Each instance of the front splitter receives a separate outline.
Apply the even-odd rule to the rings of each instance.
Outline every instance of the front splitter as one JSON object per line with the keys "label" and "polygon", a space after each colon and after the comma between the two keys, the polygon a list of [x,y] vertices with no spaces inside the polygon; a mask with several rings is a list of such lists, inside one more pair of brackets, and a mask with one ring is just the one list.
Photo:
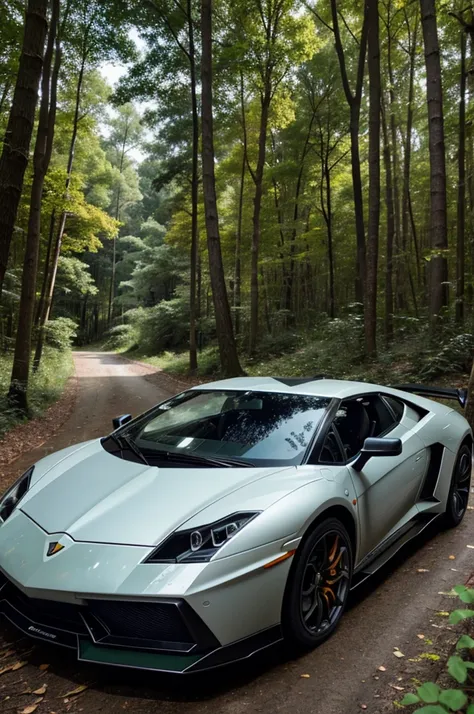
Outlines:
{"label": "front splitter", "polygon": [[4,599],[0,603],[0,614],[19,630],[34,639],[75,650],[79,661],[112,666],[169,673],[182,674],[205,671],[247,659],[282,640],[282,634],[279,626],[272,627],[226,646],[216,648],[206,653],[192,654],[178,654],[95,644],[89,637],[66,630],[44,626],[31,620]]}

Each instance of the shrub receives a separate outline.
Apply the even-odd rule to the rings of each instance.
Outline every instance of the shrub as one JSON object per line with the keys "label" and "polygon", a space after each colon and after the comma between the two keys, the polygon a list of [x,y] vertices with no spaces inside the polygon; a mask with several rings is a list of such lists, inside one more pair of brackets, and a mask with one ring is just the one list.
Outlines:
{"label": "shrub", "polygon": [[137,308],[126,314],[137,335],[137,340],[141,349],[150,354],[158,354],[165,350],[170,350],[187,344],[189,333],[189,308],[186,302],[178,297],[168,301],[162,301],[151,308]]}
{"label": "shrub", "polygon": [[73,341],[77,333],[77,324],[72,319],[64,317],[60,317],[49,321],[45,324],[44,331],[44,340],[46,345],[63,352],[68,351],[72,346]]}
{"label": "shrub", "polygon": [[440,375],[456,372],[469,372],[472,364],[472,356],[474,349],[474,335],[468,333],[458,335],[451,338],[423,369],[420,376],[423,378],[434,378]]}
{"label": "shrub", "polygon": [[103,347],[110,350],[131,349],[136,345],[137,339],[137,331],[134,325],[130,324],[121,324],[113,327],[109,330],[106,336],[106,340]]}

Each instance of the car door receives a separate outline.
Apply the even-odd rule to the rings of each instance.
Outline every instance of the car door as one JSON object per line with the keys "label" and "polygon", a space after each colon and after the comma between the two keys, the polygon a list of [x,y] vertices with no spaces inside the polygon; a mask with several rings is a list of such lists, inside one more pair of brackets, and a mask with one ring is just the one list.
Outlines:
{"label": "car door", "polygon": [[[360,532],[359,557],[362,558],[370,552],[393,531],[398,529],[416,513],[416,497],[425,471],[427,458],[425,447],[420,438],[403,424],[403,403],[397,412],[386,398],[378,394],[367,394],[343,401],[335,416],[333,428],[343,445],[351,478],[356,492]],[[403,451],[400,456],[372,457],[359,472],[352,467],[367,437],[401,438]]]}

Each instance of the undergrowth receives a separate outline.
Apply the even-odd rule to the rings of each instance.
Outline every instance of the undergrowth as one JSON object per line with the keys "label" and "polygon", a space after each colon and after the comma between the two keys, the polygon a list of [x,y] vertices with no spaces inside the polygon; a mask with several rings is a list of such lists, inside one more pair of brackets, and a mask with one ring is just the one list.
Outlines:
{"label": "undergrowth", "polygon": [[[61,351],[50,347],[45,347],[40,368],[36,374],[31,374],[28,395],[29,405],[32,417],[37,417],[49,406],[61,396],[67,380],[72,373],[73,369],[72,355],[70,349]],[[9,388],[13,358],[11,354],[0,353],[0,438],[11,428],[25,420],[23,416],[9,406],[6,396]]]}
{"label": "undergrowth", "polygon": [[[380,339],[377,360],[366,360],[363,354],[363,325],[361,316],[352,315],[345,318],[322,322],[309,331],[285,330],[273,335],[262,335],[257,354],[251,359],[245,352],[245,344],[239,344],[241,364],[246,373],[252,376],[308,376],[324,374],[330,377],[361,380],[385,384],[422,381],[426,383],[449,384],[463,378],[470,367],[474,345],[474,336],[470,333],[456,334],[448,328],[440,331],[435,340],[430,340],[426,323],[412,318],[400,319],[396,327],[394,340],[388,346]],[[125,329],[108,347],[152,364],[173,375],[184,375],[188,373],[189,359],[187,351],[165,351],[158,355],[153,354],[136,343],[127,342]],[[197,376],[203,378],[219,377],[219,354],[216,344],[210,344],[198,352],[199,367]]]}

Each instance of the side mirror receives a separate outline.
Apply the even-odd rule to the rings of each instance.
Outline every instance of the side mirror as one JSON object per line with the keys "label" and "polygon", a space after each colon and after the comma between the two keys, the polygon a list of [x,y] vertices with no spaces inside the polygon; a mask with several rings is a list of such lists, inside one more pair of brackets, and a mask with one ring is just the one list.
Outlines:
{"label": "side mirror", "polygon": [[370,458],[378,456],[399,456],[402,452],[402,441],[398,438],[367,438],[364,442],[363,447],[358,457],[352,466],[353,469],[360,472]]}
{"label": "side mirror", "polygon": [[114,431],[133,419],[131,414],[124,414],[112,419],[113,427]]}

